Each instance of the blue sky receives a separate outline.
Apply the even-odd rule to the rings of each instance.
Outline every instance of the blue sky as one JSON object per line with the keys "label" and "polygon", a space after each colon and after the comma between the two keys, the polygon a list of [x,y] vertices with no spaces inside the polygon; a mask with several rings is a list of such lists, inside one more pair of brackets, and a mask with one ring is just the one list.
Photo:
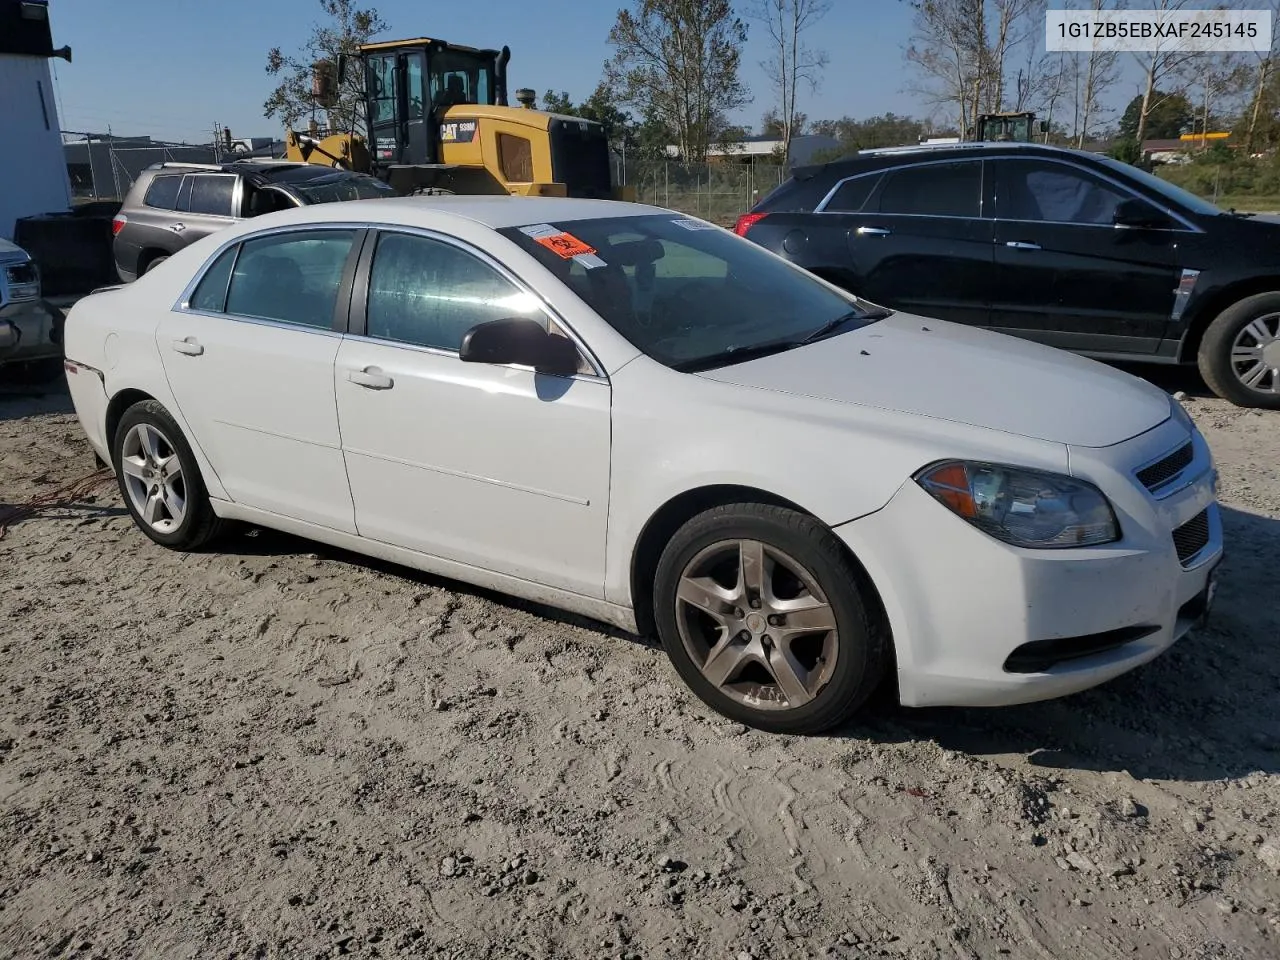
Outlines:
{"label": "blue sky", "polygon": [[[198,142],[209,140],[215,123],[229,125],[236,136],[280,136],[279,123],[263,118],[261,105],[273,85],[263,69],[267,50],[277,44],[287,51],[300,48],[320,12],[315,0],[50,0],[55,45],[71,44],[75,62],[53,61],[63,130],[117,133]],[[419,0],[368,0],[391,26],[384,40],[425,34],[475,46],[512,47],[511,87],[566,90],[577,100],[590,94],[611,51],[605,40],[619,5],[615,0],[482,0],[442,3]],[[800,105],[811,118],[922,112],[915,98],[904,90],[912,77],[902,57],[912,18],[909,5],[901,0],[837,0],[811,40],[832,55],[819,92]],[[756,99],[734,119],[754,127],[771,103],[770,87],[758,63],[767,55],[760,26],[754,24],[744,59],[743,77]],[[1123,84],[1125,99],[1133,93]]]}

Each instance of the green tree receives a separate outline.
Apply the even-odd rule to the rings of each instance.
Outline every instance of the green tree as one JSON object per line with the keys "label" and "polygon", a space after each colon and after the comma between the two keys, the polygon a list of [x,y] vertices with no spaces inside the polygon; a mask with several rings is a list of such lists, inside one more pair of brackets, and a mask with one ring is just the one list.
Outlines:
{"label": "green tree", "polygon": [[[1188,98],[1183,93],[1164,93],[1155,89],[1150,98],[1151,108],[1146,118],[1143,139],[1173,139],[1190,129],[1193,122],[1194,110]],[[1129,102],[1120,120],[1119,126],[1121,138],[1137,141],[1142,119],[1144,95],[1137,95]]]}
{"label": "green tree", "polygon": [[[299,53],[286,56],[278,46],[268,51],[266,69],[267,74],[278,79],[278,84],[263,105],[265,117],[278,119],[287,127],[292,127],[302,118],[315,115],[320,108],[312,94],[313,63],[326,60],[335,68],[341,56],[356,56],[359,47],[373,36],[386,30],[387,26],[375,8],[359,9],[353,0],[318,0],[326,22],[314,24],[307,41]],[[363,112],[364,86],[363,70],[349,69],[345,78],[339,85],[335,102],[326,109],[330,129],[365,133]]]}
{"label": "green tree", "polygon": [[605,84],[617,91],[619,102],[662,124],[672,132],[675,145],[684,161],[703,162],[710,147],[722,141],[727,127],[726,116],[749,101],[748,92],[739,77],[741,50],[747,35],[747,27],[735,13],[731,0],[631,0],[630,5],[620,10],[607,40],[615,51],[605,68]]}

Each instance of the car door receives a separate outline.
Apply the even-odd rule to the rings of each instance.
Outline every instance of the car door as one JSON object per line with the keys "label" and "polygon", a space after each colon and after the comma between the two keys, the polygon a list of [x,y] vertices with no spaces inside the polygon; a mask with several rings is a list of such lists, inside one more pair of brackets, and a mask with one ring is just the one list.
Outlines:
{"label": "car door", "polygon": [[1149,204],[1153,219],[1164,219],[1166,228],[1121,228],[1112,221],[1118,204],[1136,197],[1131,191],[1069,162],[1040,158],[999,158],[988,162],[994,168],[995,252],[999,278],[992,307],[992,325],[1000,330],[1062,348],[1089,352],[1154,353],[1169,321],[1181,272],[1176,261],[1177,238],[1187,235],[1181,225]]}
{"label": "car door", "polygon": [[[858,277],[856,292],[870,301],[897,309],[978,326],[988,322],[994,267],[991,220],[982,218],[983,164],[981,159],[921,162],[886,171],[857,213],[846,213],[854,274]],[[840,190],[836,190],[824,211],[844,203]]]}
{"label": "car door", "polygon": [[183,244],[189,244],[236,222],[235,212],[240,209],[240,179],[236,174],[213,173],[202,173],[185,175],[178,195],[174,218],[166,227],[178,236]]}
{"label": "car door", "polygon": [[554,323],[538,300],[492,260],[477,251],[436,235],[387,231],[367,247],[360,274],[367,277],[367,296],[358,285],[352,308],[352,332],[341,345],[336,366],[337,401],[343,446],[360,536],[593,597],[602,597],[610,451],[610,385],[584,362],[583,375],[565,378],[543,375],[524,367],[463,363],[457,355],[464,333],[478,323],[517,315]]}
{"label": "car door", "polygon": [[237,243],[220,253],[181,304],[165,316],[157,330],[157,344],[177,405],[229,496],[237,503],[354,534],[354,513],[339,439],[333,372],[346,315],[350,284],[362,231],[349,228],[308,227],[267,233]]}

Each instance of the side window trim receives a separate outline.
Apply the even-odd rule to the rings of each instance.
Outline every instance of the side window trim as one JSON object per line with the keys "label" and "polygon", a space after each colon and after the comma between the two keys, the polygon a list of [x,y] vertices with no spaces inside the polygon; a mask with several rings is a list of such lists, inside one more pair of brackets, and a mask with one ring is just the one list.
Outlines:
{"label": "side window trim", "polygon": [[[1010,161],[1028,161],[1050,163],[1065,167],[1085,177],[1100,181],[1130,198],[1137,199],[1154,207],[1181,225],[1181,227],[1149,228],[1166,232],[1203,232],[1175,211],[1102,172],[1093,170],[1074,162],[1057,157],[1040,155],[1017,157],[1008,155],[992,158],[995,164]],[[1114,230],[1114,224],[1096,223],[1083,223],[1075,221],[1025,220],[998,216],[998,209],[993,208],[993,217],[997,222],[1014,223],[1032,223]],[[993,178],[997,189],[1000,180],[998,176]],[[997,205],[999,194],[993,192]]]}
{"label": "side window trim", "polygon": [[[884,167],[843,178],[835,184],[815,209],[814,213],[828,213],[832,215],[865,215],[907,217],[926,217],[936,219],[967,220],[989,219],[985,207],[985,184],[989,175],[987,158],[977,157],[950,158],[929,160],[889,167]],[[981,163],[980,180],[982,187],[979,196],[979,212],[976,217],[871,211],[867,208],[878,199],[892,175],[911,168],[961,163]],[[863,205],[863,210],[857,213],[850,211],[828,211],[826,208],[840,188],[850,181],[871,176],[881,177],[879,181],[873,188]]]}
{"label": "side window trim", "polygon": [[[384,234],[397,234],[422,237],[443,243],[475,258],[491,268],[522,292],[534,298],[543,312],[573,343],[592,369],[592,373],[574,375],[583,378],[607,380],[602,364],[582,339],[557,310],[510,269],[487,252],[465,241],[425,228],[418,228],[402,225],[371,226],[355,271],[350,306],[350,320],[346,335],[352,338],[414,351],[458,358],[457,350],[423,346],[367,336],[369,280],[378,237]],[[524,370],[520,365],[501,365]]]}
{"label": "side window trim", "polygon": [[[318,223],[277,227],[238,236],[223,243],[211,254],[182,292],[171,311],[221,318],[236,322],[263,325],[330,336],[347,333],[352,301],[353,282],[363,249],[373,232],[369,224],[357,223]],[[329,328],[311,327],[267,318],[253,317],[227,312],[226,307],[232,277],[245,243],[267,237],[298,232],[314,232],[320,230],[353,231],[352,245],[345,262],[335,303],[333,319]],[[222,300],[223,310],[217,313],[193,309],[190,305],[190,300],[201,281],[226,250],[237,245],[238,247]]]}

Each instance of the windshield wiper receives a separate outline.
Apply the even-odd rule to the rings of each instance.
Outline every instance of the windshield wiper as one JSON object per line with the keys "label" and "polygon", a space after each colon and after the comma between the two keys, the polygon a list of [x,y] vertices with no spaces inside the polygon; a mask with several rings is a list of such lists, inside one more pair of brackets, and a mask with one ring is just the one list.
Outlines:
{"label": "windshield wiper", "polygon": [[671,367],[680,372],[696,372],[746,361],[783,352],[804,345],[804,340],[781,340],[751,345],[730,346],[724,350],[704,356],[676,362]]}
{"label": "windshield wiper", "polygon": [[834,335],[847,325],[856,321],[867,322],[882,319],[890,315],[890,311],[884,310],[859,310],[850,311],[827,322],[803,338],[800,343],[807,345]]}

